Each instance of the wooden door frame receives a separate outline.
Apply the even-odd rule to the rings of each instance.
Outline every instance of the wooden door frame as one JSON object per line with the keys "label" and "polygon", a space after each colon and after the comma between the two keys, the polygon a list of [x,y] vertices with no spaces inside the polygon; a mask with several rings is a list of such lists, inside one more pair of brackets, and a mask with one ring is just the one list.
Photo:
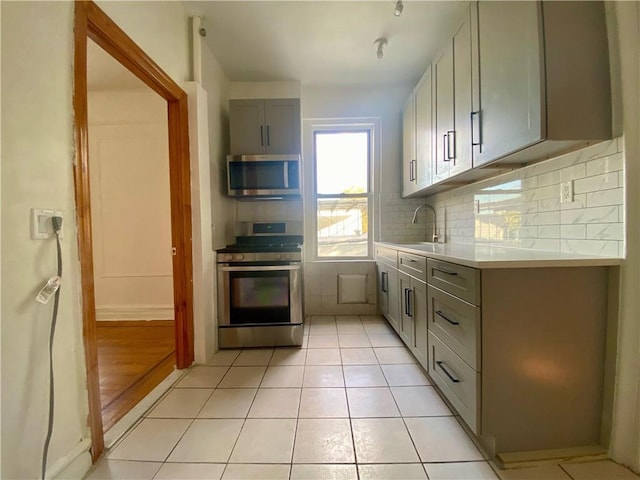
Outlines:
{"label": "wooden door frame", "polygon": [[89,173],[87,84],[87,42],[90,38],[168,102],[169,161],[172,245],[176,250],[173,260],[173,285],[175,320],[176,362],[179,369],[189,367],[194,360],[193,341],[193,282],[191,205],[187,97],[186,93],[92,1],[76,1],[75,3],[74,56],[74,84],[73,101],[75,120],[75,157],[74,174],[76,213],[81,279],[81,296],[89,410],[88,422],[90,427],[92,443],[91,451],[93,462],[97,460],[104,450],[104,436],[101,413],[96,332],[96,322]]}

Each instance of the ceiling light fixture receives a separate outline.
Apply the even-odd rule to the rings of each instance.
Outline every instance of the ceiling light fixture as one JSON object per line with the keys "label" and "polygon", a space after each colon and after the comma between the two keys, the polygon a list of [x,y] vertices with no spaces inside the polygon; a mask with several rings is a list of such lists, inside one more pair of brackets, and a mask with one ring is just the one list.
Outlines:
{"label": "ceiling light fixture", "polygon": [[383,50],[383,46],[387,44],[388,43],[386,38],[382,37],[380,37],[374,41],[374,45],[377,45],[377,57],[378,59],[382,59],[384,54]]}
{"label": "ceiling light fixture", "polygon": [[402,0],[397,0],[395,4],[394,13],[395,16],[398,17],[400,16],[403,10],[403,4]]}

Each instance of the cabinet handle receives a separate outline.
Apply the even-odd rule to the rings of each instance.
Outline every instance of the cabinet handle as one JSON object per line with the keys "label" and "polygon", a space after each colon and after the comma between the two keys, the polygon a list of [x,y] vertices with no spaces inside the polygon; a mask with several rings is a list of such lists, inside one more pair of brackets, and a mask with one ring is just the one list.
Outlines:
{"label": "cabinet handle", "polygon": [[436,363],[449,379],[454,383],[458,383],[461,381],[458,379],[449,372],[445,367],[445,366],[444,362],[440,361],[436,361]]}
{"label": "cabinet handle", "polygon": [[448,134],[444,134],[443,137],[443,160],[444,162],[448,162],[449,160],[447,151],[448,141]]}
{"label": "cabinet handle", "polygon": [[[455,160],[456,156],[455,141],[455,136],[456,132],[454,131],[448,131],[447,134],[447,160]],[[450,144],[452,137],[453,139],[453,149],[451,146],[451,142]]]}
{"label": "cabinet handle", "polygon": [[410,181],[414,181],[417,179],[417,175],[416,171],[417,161],[415,160],[410,160],[409,170],[410,170],[409,174],[410,178],[409,179]]}
{"label": "cabinet handle", "polygon": [[414,317],[414,304],[413,306],[414,298],[414,293],[413,289],[408,289],[408,309],[409,311],[407,315],[410,317]]}
{"label": "cabinet handle", "polygon": [[432,269],[443,273],[449,275],[453,276],[457,276],[458,274],[457,272],[444,269],[436,267],[432,267],[434,268]]}
{"label": "cabinet handle", "polygon": [[261,146],[264,147],[264,136],[263,127],[261,124],[260,129],[260,136]]}
{"label": "cabinet handle", "polygon": [[386,293],[388,292],[386,284],[386,280],[387,272],[383,272],[385,271],[381,272],[381,288],[382,292]]}
{"label": "cabinet handle", "polygon": [[[480,128],[480,124],[478,120],[478,132],[476,136],[475,132],[475,128],[474,127],[476,123],[474,120],[475,119],[477,115],[479,120],[480,111],[472,111],[470,115],[471,121],[471,142],[472,146],[481,146]],[[473,140],[477,138],[477,141]]]}
{"label": "cabinet handle", "polygon": [[267,146],[270,146],[270,128],[268,124],[266,127],[266,132]]}
{"label": "cabinet handle", "polygon": [[409,316],[410,316],[409,307],[409,290],[410,289],[406,288],[404,290],[404,310],[406,315]]}
{"label": "cabinet handle", "polygon": [[417,160],[414,160],[412,161],[414,166],[413,169],[413,181],[417,181]]}
{"label": "cabinet handle", "polygon": [[458,325],[461,323],[452,320],[445,316],[442,312],[443,311],[435,311],[436,314],[448,322],[452,325]]}

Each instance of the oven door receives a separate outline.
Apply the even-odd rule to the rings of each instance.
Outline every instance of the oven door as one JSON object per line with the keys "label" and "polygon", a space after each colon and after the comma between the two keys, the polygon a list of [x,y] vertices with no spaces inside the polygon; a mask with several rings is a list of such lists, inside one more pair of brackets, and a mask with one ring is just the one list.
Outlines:
{"label": "oven door", "polygon": [[302,304],[301,273],[301,264],[247,266],[243,265],[221,264],[218,268],[218,292],[219,326],[233,326],[299,324],[303,323]]}

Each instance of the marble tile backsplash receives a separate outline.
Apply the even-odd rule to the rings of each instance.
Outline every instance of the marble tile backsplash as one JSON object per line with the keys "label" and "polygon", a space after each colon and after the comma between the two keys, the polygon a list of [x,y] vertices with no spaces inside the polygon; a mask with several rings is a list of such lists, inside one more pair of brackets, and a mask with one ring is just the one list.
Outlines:
{"label": "marble tile backsplash", "polygon": [[[426,199],[437,210],[437,230],[443,240],[449,243],[479,243],[492,245],[608,256],[624,256],[624,156],[622,138],[604,142],[477,183],[431,196]],[[401,231],[395,219],[404,218],[414,207],[415,200],[400,200],[406,204],[401,208],[392,203],[383,209],[383,222],[387,211],[388,222],[383,224],[383,232],[389,224],[390,237]],[[573,181],[573,202],[560,203],[561,182]],[[408,235],[397,241],[413,241],[412,235]]]}

